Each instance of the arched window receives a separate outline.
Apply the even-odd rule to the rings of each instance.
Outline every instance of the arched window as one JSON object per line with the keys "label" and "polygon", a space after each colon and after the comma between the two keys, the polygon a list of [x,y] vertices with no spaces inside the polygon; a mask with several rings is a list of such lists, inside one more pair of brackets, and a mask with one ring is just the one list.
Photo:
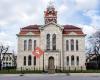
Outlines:
{"label": "arched window", "polygon": [[6,57],[6,61],[8,61],[8,57]]}
{"label": "arched window", "polygon": [[29,39],[28,46],[28,50],[32,50],[32,41],[33,40]]}
{"label": "arched window", "polygon": [[74,56],[71,56],[71,65],[74,65]]}
{"label": "arched window", "polygon": [[75,50],[74,49],[74,41],[75,40],[71,39],[71,51]]}
{"label": "arched window", "polygon": [[26,63],[26,56],[24,56],[24,62],[23,64],[25,67]]}
{"label": "arched window", "polygon": [[4,62],[5,60],[5,55],[3,58]]}
{"label": "arched window", "polygon": [[78,52],[78,40],[76,40],[76,49]]}
{"label": "arched window", "polygon": [[36,64],[36,56],[34,56],[34,67]]}
{"label": "arched window", "polygon": [[56,50],[56,34],[53,34],[52,39],[52,46],[53,50]]}
{"label": "arched window", "polygon": [[28,41],[24,40],[24,52],[27,48],[27,42]]}
{"label": "arched window", "polygon": [[79,65],[79,56],[77,56],[76,59],[77,65]]}
{"label": "arched window", "polygon": [[34,40],[34,51],[36,47],[36,40]]}
{"label": "arched window", "polygon": [[69,56],[67,56],[66,59],[67,67],[69,64]]}
{"label": "arched window", "polygon": [[69,42],[70,41],[66,40],[66,51],[70,50],[69,49]]}
{"label": "arched window", "polygon": [[31,61],[32,61],[31,55],[29,55],[28,58],[28,65],[31,65]]}
{"label": "arched window", "polygon": [[48,50],[50,50],[50,34],[47,34],[46,41],[47,39],[46,48]]}

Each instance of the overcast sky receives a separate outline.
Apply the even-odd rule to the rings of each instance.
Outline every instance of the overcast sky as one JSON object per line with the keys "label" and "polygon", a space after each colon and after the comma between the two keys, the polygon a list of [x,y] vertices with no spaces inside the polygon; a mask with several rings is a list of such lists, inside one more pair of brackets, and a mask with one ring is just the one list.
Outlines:
{"label": "overcast sky", "polygon": [[[17,39],[16,34],[18,34],[20,30],[21,27],[24,27],[31,24],[44,24],[44,11],[46,8],[50,0],[6,0],[0,0],[0,43],[2,43],[10,46],[10,50],[13,50],[13,48],[16,52],[17,46],[16,48],[17,43]],[[85,34],[89,35],[95,32],[95,31],[100,29],[100,0],[51,0],[52,1],[54,2],[55,7],[58,12],[58,24],[70,24],[80,26]]]}

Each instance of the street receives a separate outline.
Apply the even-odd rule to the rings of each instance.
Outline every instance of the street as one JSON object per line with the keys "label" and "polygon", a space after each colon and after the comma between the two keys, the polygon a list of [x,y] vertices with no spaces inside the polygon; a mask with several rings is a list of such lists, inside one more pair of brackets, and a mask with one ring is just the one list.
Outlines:
{"label": "street", "polygon": [[27,74],[23,75],[17,74],[13,75],[9,75],[5,74],[7,75],[0,75],[0,80],[100,80],[100,76],[83,76],[85,75],[81,76],[69,76],[65,74],[29,74],[25,75]]}

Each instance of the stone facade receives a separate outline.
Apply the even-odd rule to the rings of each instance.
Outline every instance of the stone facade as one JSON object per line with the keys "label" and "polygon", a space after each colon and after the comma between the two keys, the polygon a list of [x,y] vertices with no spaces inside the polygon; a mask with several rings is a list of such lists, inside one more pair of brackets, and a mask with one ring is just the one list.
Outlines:
{"label": "stone facade", "polygon": [[[21,69],[22,66],[24,70],[25,69],[34,69],[43,70],[48,70],[48,67],[50,67],[49,62],[49,58],[53,57],[52,58],[54,62],[54,68],[67,69],[71,68],[69,69],[80,69],[82,66],[84,70],[85,68],[85,62],[86,58],[85,53],[85,34],[83,34],[82,30],[79,28],[75,26],[71,25],[58,25],[56,20],[57,18],[57,12],[53,6],[49,6],[45,12],[45,22],[47,22],[43,25],[30,25],[21,29],[19,34],[17,34],[18,38],[18,47],[17,64],[17,69]],[[36,58],[36,61],[34,61],[34,54],[33,56],[32,51],[37,47],[41,48],[44,52],[44,56],[43,54],[40,58]],[[47,50],[47,34],[51,35],[50,36],[50,50]],[[53,50],[53,37],[54,33],[56,36],[56,48],[57,49]],[[29,42],[30,38],[32,42],[31,45],[32,49],[31,50],[27,49],[29,48]],[[28,60],[29,54],[31,57],[31,65],[29,65],[29,58]],[[34,39],[36,41],[36,45],[34,48]],[[67,50],[66,51],[66,46],[69,49]],[[66,41],[68,41],[68,44],[66,44]],[[25,42],[26,40],[26,45],[25,45],[24,41]],[[74,57],[71,59],[72,55]],[[70,41],[73,40],[73,43]],[[74,45],[72,46],[71,44],[72,44]],[[73,48],[73,50],[70,49]],[[76,42],[77,40],[77,44]],[[77,46],[77,50],[76,48]],[[34,64],[35,63],[37,64]],[[52,63],[51,64],[52,66]]]}

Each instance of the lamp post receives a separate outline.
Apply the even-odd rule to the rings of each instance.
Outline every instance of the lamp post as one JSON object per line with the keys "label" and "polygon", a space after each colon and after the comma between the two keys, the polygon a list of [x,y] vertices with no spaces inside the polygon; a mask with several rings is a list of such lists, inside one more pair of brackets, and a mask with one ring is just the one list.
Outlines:
{"label": "lamp post", "polygon": [[43,73],[44,71],[44,53],[43,55]]}

